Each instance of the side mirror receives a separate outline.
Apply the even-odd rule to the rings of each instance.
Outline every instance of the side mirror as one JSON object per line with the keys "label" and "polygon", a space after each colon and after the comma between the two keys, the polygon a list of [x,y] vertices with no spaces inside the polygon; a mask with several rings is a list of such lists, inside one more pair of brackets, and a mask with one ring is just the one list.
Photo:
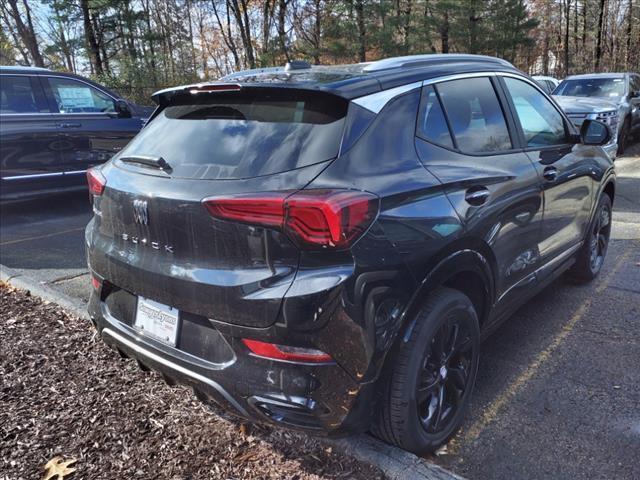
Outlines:
{"label": "side mirror", "polygon": [[132,117],[132,113],[131,109],[129,105],[125,100],[119,99],[115,101],[115,110],[118,115],[119,118],[130,118]]}
{"label": "side mirror", "polygon": [[583,123],[580,130],[581,143],[587,145],[606,145],[612,139],[612,133],[610,128],[605,124],[595,120],[586,119]]}
{"label": "side mirror", "polygon": [[640,98],[640,90],[636,90],[638,91],[632,91],[629,96],[629,98]]}

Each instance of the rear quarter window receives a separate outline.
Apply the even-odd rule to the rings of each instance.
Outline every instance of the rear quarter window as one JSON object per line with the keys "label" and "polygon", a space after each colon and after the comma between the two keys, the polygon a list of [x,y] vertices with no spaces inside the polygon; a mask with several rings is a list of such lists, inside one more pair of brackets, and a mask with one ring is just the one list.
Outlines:
{"label": "rear quarter window", "polygon": [[159,113],[118,156],[150,155],[163,157],[172,168],[172,176],[183,178],[218,179],[240,179],[272,174],[294,169],[332,159],[338,155],[343,131],[348,102],[340,97],[324,93],[281,88],[277,89],[255,89],[251,92],[200,94],[168,106]]}

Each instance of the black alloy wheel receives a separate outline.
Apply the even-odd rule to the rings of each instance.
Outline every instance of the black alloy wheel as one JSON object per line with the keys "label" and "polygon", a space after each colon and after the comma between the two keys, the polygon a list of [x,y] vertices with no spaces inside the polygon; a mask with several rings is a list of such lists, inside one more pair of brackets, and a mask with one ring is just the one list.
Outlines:
{"label": "black alloy wheel", "polygon": [[469,325],[459,320],[455,315],[450,315],[438,330],[425,354],[420,375],[421,379],[417,386],[416,397],[418,412],[423,428],[429,433],[435,434],[448,430],[450,421],[454,418],[456,411],[460,408],[465,392],[469,386],[470,371],[473,364],[473,343]]}
{"label": "black alloy wheel", "polygon": [[590,238],[590,263],[591,271],[597,274],[600,270],[604,261],[608,246],[611,228],[611,207],[605,202],[600,205],[595,217]]}
{"label": "black alloy wheel", "polygon": [[462,422],[476,378],[479,356],[479,321],[473,305],[469,298],[461,292],[450,288],[438,288],[431,293],[399,342],[397,353],[388,360],[382,387],[382,397],[378,411],[378,417],[371,432],[385,441],[417,454],[432,452],[448,440],[456,431]]}
{"label": "black alloy wheel", "polygon": [[577,255],[575,263],[570,270],[569,274],[572,278],[580,283],[587,282],[595,278],[601,270],[605,259],[609,243],[612,221],[612,204],[611,199],[607,194],[603,193],[600,199],[589,228],[588,235]]}

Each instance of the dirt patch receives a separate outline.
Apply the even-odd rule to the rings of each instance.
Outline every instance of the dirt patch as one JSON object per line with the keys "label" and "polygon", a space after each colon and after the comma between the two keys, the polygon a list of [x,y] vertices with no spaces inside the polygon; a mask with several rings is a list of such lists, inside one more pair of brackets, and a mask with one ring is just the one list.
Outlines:
{"label": "dirt patch", "polygon": [[41,479],[44,465],[55,456],[77,460],[77,471],[67,478],[158,479],[325,479],[348,478],[373,480],[384,478],[380,471],[336,452],[312,437],[264,426],[243,425],[199,403],[186,388],[166,386],[157,375],[141,373],[133,361],[123,360],[94,337],[94,331],[87,322],[69,315],[54,304],[32,297],[5,284],[0,284],[0,479]]}

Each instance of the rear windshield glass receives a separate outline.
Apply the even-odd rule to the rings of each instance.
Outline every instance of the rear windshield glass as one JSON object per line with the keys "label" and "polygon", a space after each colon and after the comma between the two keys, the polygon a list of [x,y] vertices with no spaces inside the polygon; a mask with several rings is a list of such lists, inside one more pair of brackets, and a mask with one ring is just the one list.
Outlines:
{"label": "rear windshield glass", "polygon": [[208,94],[201,93],[166,108],[143,129],[121,153],[118,157],[135,156],[162,157],[172,169],[172,176],[181,178],[226,179],[248,178],[282,172],[335,158],[339,151],[348,102],[340,97],[324,93],[285,89],[264,89],[251,93],[239,92]]}

